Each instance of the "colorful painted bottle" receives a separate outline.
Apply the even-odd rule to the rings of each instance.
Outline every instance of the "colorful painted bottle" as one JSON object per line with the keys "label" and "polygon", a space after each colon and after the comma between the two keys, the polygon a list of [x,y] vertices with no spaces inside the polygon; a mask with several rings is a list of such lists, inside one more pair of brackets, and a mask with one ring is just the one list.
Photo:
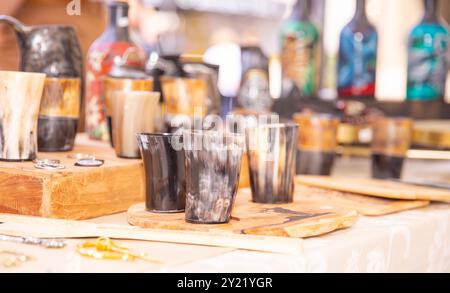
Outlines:
{"label": "colorful painted bottle", "polygon": [[445,95],[445,86],[447,74],[449,67],[450,34],[447,26],[440,18],[438,12],[438,0],[424,0],[425,12],[421,22],[416,26],[412,30],[409,37],[408,60],[407,95],[407,100],[414,101],[435,101],[443,99]]}
{"label": "colorful painted bottle", "polygon": [[366,9],[366,0],[356,0],[356,11],[352,19],[342,30],[340,36],[339,54],[337,79],[337,88],[339,98],[344,99],[352,98],[361,99],[371,99],[375,98],[377,51],[378,35],[376,30],[367,18]]}
{"label": "colorful painted bottle", "polygon": [[282,26],[281,35],[282,53],[281,60],[283,71],[283,78],[294,81],[303,96],[309,97],[314,95],[316,91],[316,77],[318,69],[318,55],[319,33],[317,28],[311,21],[309,17],[311,4],[311,0],[298,0],[293,9],[292,13],[286,23]]}
{"label": "colorful painted bottle", "polygon": [[108,140],[109,135],[106,117],[106,108],[103,90],[103,78],[108,75],[113,67],[125,67],[139,69],[143,70],[145,62],[145,55],[142,50],[132,41],[129,33],[128,16],[129,6],[127,3],[119,1],[108,1],[109,17],[109,22],[106,30],[91,46],[88,52],[87,61],[86,88],[86,129],[91,139]]}

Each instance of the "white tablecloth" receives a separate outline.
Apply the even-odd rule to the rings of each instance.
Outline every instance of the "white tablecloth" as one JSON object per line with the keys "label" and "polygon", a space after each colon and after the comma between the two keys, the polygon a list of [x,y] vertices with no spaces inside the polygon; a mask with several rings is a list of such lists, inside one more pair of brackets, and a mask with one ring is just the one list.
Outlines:
{"label": "white tablecloth", "polygon": [[446,205],[434,205],[428,208],[375,218],[361,217],[354,227],[316,238],[306,239],[305,244],[304,254],[298,257],[239,251],[235,251],[174,268],[163,270],[170,272],[321,272],[450,272],[450,207]]}
{"label": "white tablecloth", "polygon": [[[353,227],[316,238],[305,239],[305,250],[303,255],[296,257],[239,251],[235,251],[165,271],[224,272],[450,272],[450,204],[434,204],[429,207],[380,217],[368,217],[360,216],[357,222]],[[414,179],[418,178],[450,183],[450,161],[407,161],[404,167],[404,179]],[[370,176],[370,162],[366,159],[340,159],[333,173],[341,176],[366,177]]]}
{"label": "white tablecloth", "polygon": [[[35,256],[37,260],[25,264],[15,269],[5,269],[0,265],[0,272],[450,272],[450,204],[433,204],[428,207],[380,217],[360,217],[353,227],[304,241],[304,253],[298,256],[271,254],[211,247],[131,241],[122,241],[133,249],[145,251],[163,261],[162,266],[139,261],[135,263],[126,263],[119,261],[98,261],[84,258],[75,253],[75,245],[83,241],[70,239],[68,247],[62,250],[46,250],[36,247],[7,243],[0,243],[0,248],[12,249]],[[450,182],[450,162],[410,161],[405,166],[405,179],[418,178]],[[363,177],[369,176],[369,162],[364,159],[341,159],[336,167],[335,174]],[[126,225],[125,213],[92,220],[96,222],[119,223]]]}

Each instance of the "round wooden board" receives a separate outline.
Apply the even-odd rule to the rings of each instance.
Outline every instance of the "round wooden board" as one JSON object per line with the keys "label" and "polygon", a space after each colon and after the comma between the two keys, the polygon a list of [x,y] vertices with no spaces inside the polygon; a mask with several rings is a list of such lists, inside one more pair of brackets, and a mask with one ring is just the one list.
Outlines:
{"label": "round wooden board", "polygon": [[232,234],[247,234],[273,236],[296,237],[302,238],[316,236],[352,226],[357,221],[358,213],[356,210],[348,209],[314,201],[305,201],[282,205],[268,205],[252,203],[248,192],[239,192],[233,211],[233,216],[230,222],[226,224],[216,225],[191,224],[186,222],[184,217],[184,213],[174,214],[159,214],[147,212],[144,204],[133,205],[127,212],[128,222],[132,225],[147,228],[175,230],[184,230],[210,232],[216,232]]}

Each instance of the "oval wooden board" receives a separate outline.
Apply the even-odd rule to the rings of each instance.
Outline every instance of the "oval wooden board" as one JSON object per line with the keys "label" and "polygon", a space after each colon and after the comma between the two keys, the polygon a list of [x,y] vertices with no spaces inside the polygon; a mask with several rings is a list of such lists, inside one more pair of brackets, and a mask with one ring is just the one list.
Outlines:
{"label": "oval wooden board", "polygon": [[301,184],[325,189],[351,193],[392,199],[415,200],[420,200],[446,202],[450,203],[450,192],[443,189],[431,188],[382,180],[370,179],[330,177],[328,176],[296,176],[296,184]]}
{"label": "oval wooden board", "polygon": [[188,230],[220,233],[261,235],[305,238],[320,235],[351,226],[356,222],[358,215],[357,211],[312,201],[304,201],[291,204],[277,205],[272,205],[256,204],[251,202],[249,193],[241,192],[237,196],[232,219],[229,224],[213,225],[206,225],[192,224],[185,222],[184,213],[174,214],[158,214],[147,212],[144,204],[139,204],[131,207],[128,211],[128,222],[132,225],[147,228],[175,230]]}

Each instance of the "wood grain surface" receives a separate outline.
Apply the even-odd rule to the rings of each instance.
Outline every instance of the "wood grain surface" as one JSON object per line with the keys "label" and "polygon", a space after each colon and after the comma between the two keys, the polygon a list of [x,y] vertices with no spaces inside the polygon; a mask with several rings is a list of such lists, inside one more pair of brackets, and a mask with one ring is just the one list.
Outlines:
{"label": "wood grain surface", "polygon": [[442,189],[430,188],[407,184],[383,180],[356,178],[317,176],[296,176],[296,183],[321,188],[365,195],[385,198],[411,200],[420,200],[446,202],[450,203],[450,191]]}
{"label": "wood grain surface", "polygon": [[39,154],[38,158],[60,159],[65,166],[65,170],[56,171],[36,170],[32,162],[0,162],[0,212],[67,219],[86,219],[125,211],[132,205],[142,201],[144,197],[144,178],[141,160],[127,160],[117,158],[111,148],[104,144],[98,146],[82,145],[76,146],[74,153],[78,152],[91,154],[105,160],[105,165],[98,168],[86,168],[73,166],[77,160],[66,157],[71,153],[51,153]]}

